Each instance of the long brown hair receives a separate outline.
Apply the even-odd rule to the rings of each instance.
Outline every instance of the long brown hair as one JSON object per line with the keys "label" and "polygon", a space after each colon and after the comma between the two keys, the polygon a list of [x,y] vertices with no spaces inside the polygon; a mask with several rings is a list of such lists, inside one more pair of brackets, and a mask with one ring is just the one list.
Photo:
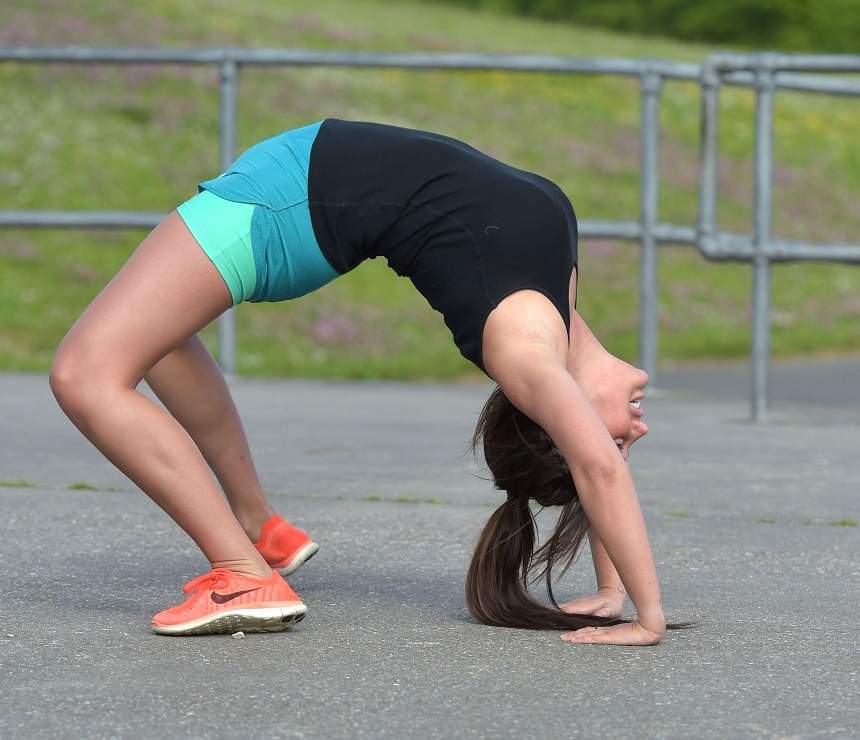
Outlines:
{"label": "long brown hair", "polygon": [[[625,619],[566,613],[559,608],[552,589],[552,571],[560,565],[562,576],[578,557],[589,527],[588,519],[581,505],[569,467],[549,435],[536,423],[514,406],[497,385],[482,409],[470,445],[474,455],[479,442],[483,441],[484,455],[496,487],[507,492],[507,498],[490,517],[481,534],[473,555],[466,579],[466,598],[469,609],[477,620],[488,625],[536,629],[575,629],[591,626],[607,626],[631,621]],[[537,531],[529,505],[530,498],[543,507],[562,506],[554,534],[535,551]],[[528,591],[530,580],[544,580],[551,606],[536,601]],[[668,624],[666,628],[681,628],[689,624]]]}

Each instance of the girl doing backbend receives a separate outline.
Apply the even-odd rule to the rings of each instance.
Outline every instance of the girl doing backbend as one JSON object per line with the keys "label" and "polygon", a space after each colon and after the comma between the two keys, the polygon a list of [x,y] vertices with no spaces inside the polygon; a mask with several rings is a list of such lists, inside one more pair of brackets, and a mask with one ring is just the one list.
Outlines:
{"label": "girl doing backbend", "polygon": [[[460,352],[498,384],[480,415],[472,446],[481,442],[496,486],[508,494],[482,532],[467,575],[466,600],[477,620],[494,625],[562,630],[569,641],[643,645],[658,643],[667,630],[655,567],[638,500],[626,462],[631,446],[648,432],[640,406],[648,375],[605,352],[576,310],[577,232],[574,210],[561,189],[548,179],[501,162],[457,140],[437,134],[381,124],[328,119],[275,136],[248,149],[223,175],[208,181],[152,231],[72,327],[57,350],[49,381],[60,406],[85,436],[186,531],[208,558],[212,570],[185,585],[187,600],[152,617],[152,628],[161,635],[284,630],[305,616],[306,607],[277,571],[292,572],[318,549],[303,531],[276,514],[262,493],[242,425],[223,378],[196,332],[241,301],[281,301],[307,294],[369,259],[382,255],[399,275],[408,277],[444,319]],[[564,604],[541,605],[528,594],[527,577],[537,567],[549,579],[554,565],[568,565],[588,535],[599,588],[596,594]],[[554,536],[536,552],[529,502],[563,507]],[[635,622],[619,619],[626,592],[638,610]],[[169,413],[135,390],[144,378]],[[218,478],[227,500],[210,477],[207,463]]]}

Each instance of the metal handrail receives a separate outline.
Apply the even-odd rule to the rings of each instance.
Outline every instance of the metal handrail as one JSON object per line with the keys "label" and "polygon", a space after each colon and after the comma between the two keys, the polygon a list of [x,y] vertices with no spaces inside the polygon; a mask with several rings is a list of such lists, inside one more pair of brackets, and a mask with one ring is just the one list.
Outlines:
{"label": "metal handrail", "polygon": [[[774,95],[778,87],[779,71],[787,71],[860,73],[860,55],[793,55],[762,53],[758,54],[715,54],[708,57],[702,68],[702,115],[701,162],[697,246],[706,257],[748,260],[753,265],[751,362],[752,368],[751,397],[751,414],[753,421],[766,421],[770,349],[771,263],[775,261],[798,260],[834,261],[860,263],[860,244],[828,244],[779,240],[773,237],[773,121]],[[733,78],[738,72],[748,72],[754,80],[755,102],[753,237],[740,243],[718,230],[716,222],[719,92],[722,83]]]}

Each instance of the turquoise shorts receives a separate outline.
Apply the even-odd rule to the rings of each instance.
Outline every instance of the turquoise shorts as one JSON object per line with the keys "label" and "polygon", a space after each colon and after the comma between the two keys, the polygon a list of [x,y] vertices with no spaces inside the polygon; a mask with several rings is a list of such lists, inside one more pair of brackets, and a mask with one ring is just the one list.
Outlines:
{"label": "turquoise shorts", "polygon": [[308,173],[311,147],[321,122],[285,132],[257,144],[246,151],[219,177],[198,184],[199,193],[176,208],[194,237],[216,267],[230,290],[234,306],[246,300],[253,302],[287,300],[312,292],[340,275],[322,254],[312,227],[308,202]]}

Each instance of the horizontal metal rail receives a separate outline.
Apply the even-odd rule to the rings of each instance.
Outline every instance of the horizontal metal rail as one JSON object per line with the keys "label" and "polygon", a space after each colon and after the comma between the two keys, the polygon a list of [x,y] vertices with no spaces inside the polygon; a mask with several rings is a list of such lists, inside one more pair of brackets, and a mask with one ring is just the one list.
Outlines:
{"label": "horizontal metal rail", "polygon": [[394,53],[347,51],[318,51],[294,49],[246,49],[230,47],[211,49],[111,48],[76,47],[0,47],[0,61],[35,62],[141,64],[219,64],[224,61],[251,66],[334,66],[426,69],[499,70],[552,73],[603,74],[638,77],[646,70],[662,76],[696,81],[700,72],[700,65],[659,60],[640,60],[621,58],[604,58],[600,59],[547,55],[488,54],[470,53]]}
{"label": "horizontal metal rail", "polygon": [[126,211],[71,211],[37,210],[0,210],[0,227],[15,228],[112,228],[154,228],[167,214]]}
{"label": "horizontal metal rail", "polygon": [[[63,228],[78,229],[152,229],[168,214],[124,211],[80,211],[0,210],[0,228],[43,229]],[[768,244],[767,255],[773,261],[820,261],[853,263],[860,262],[860,244],[813,244],[797,240],[774,240]],[[643,229],[640,221],[581,220],[578,225],[579,235],[585,238],[638,242],[643,239]],[[719,241],[713,244],[707,256],[713,260],[736,260],[747,261],[754,255],[755,249],[751,236],[721,231]],[[695,228],[662,222],[654,224],[653,235],[658,243],[697,246],[697,233]]]}
{"label": "horizontal metal rail", "polygon": [[[637,77],[652,73],[662,78],[698,82],[701,75],[701,64],[648,59],[610,58],[596,59],[549,55],[480,54],[476,53],[407,53],[322,51],[285,49],[247,49],[231,47],[196,49],[167,49],[147,47],[125,48],[0,46],[0,61],[27,63],[216,65],[226,61],[249,66],[318,66],[444,70],[497,70],[552,73],[609,75]],[[860,96],[860,82],[835,80],[809,75],[777,74],[776,86],[783,89],[831,95]],[[754,87],[752,73],[740,70],[726,76],[725,81],[733,85]]]}
{"label": "horizontal metal rail", "polygon": [[705,65],[720,72],[731,72],[743,70],[757,73],[763,71],[774,73],[790,71],[799,72],[818,72],[860,74],[860,55],[840,54],[786,54],[770,52],[744,54],[726,53],[714,53],[707,58]]}

